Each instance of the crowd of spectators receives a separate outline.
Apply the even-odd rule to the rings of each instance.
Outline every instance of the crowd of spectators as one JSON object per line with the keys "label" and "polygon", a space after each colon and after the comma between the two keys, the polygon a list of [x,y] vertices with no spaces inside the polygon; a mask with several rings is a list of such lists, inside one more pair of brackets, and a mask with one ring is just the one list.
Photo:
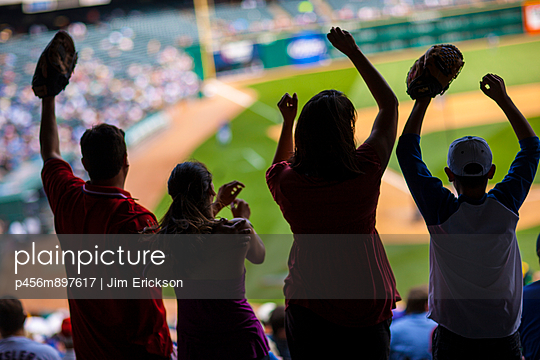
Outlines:
{"label": "crowd of spectators", "polygon": [[[409,359],[431,359],[431,340],[433,331],[437,324],[427,317],[428,303],[428,290],[426,284],[410,288],[407,298],[407,302],[402,301],[394,311],[393,320],[390,328],[392,335],[390,349],[390,360]],[[75,359],[71,334],[71,326],[70,317],[66,318],[65,310],[60,309],[56,312],[51,314],[37,315],[30,316],[25,324],[25,335],[38,342],[47,344],[55,348],[62,359]],[[285,335],[285,306],[269,302],[258,306],[256,314],[263,325],[273,355],[272,359],[290,360],[290,356]],[[524,280],[526,285],[539,287],[540,272],[528,273]],[[176,324],[169,324],[171,332],[176,328]],[[528,312],[527,316],[534,316],[534,312]]]}
{"label": "crowd of spectators", "polygon": [[[59,134],[64,152],[78,154],[79,150],[78,142],[85,129],[97,123],[106,122],[127,129],[150,114],[161,110],[185,98],[197,95],[200,88],[199,79],[193,71],[193,59],[182,50],[172,46],[166,46],[161,49],[149,46],[149,54],[135,61],[123,62],[120,70],[107,59],[96,55],[96,51],[111,47],[125,39],[124,45],[133,40],[119,32],[111,31],[105,34],[99,50],[87,45],[79,49],[79,60],[75,71],[66,90],[57,98],[57,111],[59,123]],[[16,54],[8,52],[0,54],[0,147],[7,150],[0,153],[0,177],[20,166],[23,162],[37,158],[39,153],[38,133],[39,129],[40,103],[33,93],[31,87],[31,76],[39,55],[23,66],[25,73],[17,72],[14,65],[20,60]],[[76,24],[69,29],[76,31],[76,38],[84,38],[86,34],[86,25]],[[24,47],[30,45],[32,35],[28,35],[16,40],[19,46]],[[134,39],[135,35],[128,29],[123,33],[131,34]]]}

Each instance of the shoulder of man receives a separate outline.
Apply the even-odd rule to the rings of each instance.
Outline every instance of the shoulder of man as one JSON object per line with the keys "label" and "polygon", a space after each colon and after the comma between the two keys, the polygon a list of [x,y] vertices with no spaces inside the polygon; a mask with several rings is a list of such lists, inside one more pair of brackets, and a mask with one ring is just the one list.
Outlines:
{"label": "shoulder of man", "polygon": [[154,214],[131,198],[129,198],[122,202],[122,203],[117,209],[115,216],[118,229],[114,232],[121,234],[121,233],[126,234],[146,232],[152,232],[153,229],[157,229],[158,223]]}
{"label": "shoulder of man", "polygon": [[42,181],[44,186],[44,190],[48,192],[56,190],[60,190],[58,188],[62,186],[71,184],[74,182],[78,184],[81,183],[82,185],[85,181],[81,179],[74,175],[73,171],[70,165],[65,160],[56,158],[52,158],[45,161],[41,173]]}

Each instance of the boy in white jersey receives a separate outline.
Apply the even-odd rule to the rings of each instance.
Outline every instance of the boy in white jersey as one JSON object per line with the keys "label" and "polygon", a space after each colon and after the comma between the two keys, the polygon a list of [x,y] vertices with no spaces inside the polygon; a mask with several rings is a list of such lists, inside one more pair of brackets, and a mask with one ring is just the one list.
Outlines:
{"label": "boy in white jersey", "polygon": [[58,352],[51,346],[39,343],[25,337],[24,334],[24,323],[26,319],[26,315],[23,310],[21,302],[17,299],[11,298],[0,298],[0,333],[2,338],[0,341],[0,359],[25,360],[61,360]]}
{"label": "boy in white jersey", "polygon": [[422,160],[419,143],[422,122],[431,99],[425,98],[416,101],[398,144],[397,155],[404,177],[431,234],[430,251],[430,275],[429,316],[440,325],[434,331],[432,349],[434,360],[451,359],[521,359],[519,334],[517,330],[520,324],[522,292],[521,260],[515,232],[518,219],[518,211],[526,196],[534,179],[540,155],[540,142],[530,125],[514,104],[506,92],[503,79],[496,75],[486,74],[480,83],[481,90],[503,110],[513,128],[521,147],[506,177],[486,194],[487,181],[493,177],[495,171],[489,146],[482,138],[469,136],[458,139],[451,144],[448,155],[448,167],[444,170],[458,193],[458,197],[444,187],[438,178],[433,177]]}

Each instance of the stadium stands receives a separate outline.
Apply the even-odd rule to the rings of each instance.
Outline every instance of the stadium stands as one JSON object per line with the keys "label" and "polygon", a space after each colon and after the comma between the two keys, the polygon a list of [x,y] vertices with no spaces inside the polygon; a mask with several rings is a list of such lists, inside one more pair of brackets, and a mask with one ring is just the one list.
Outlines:
{"label": "stadium stands", "polygon": [[[180,16],[178,11],[138,16],[130,16],[97,26],[89,26],[79,23],[72,24],[68,29],[75,39],[79,53],[79,62],[68,87],[58,98],[58,110],[63,150],[67,152],[78,152],[78,140],[83,130],[95,123],[105,121],[127,128],[154,112],[161,110],[164,106],[199,93],[199,80],[193,71],[193,59],[174,46],[186,36],[196,36],[194,18],[187,15]],[[18,36],[3,44],[0,59],[0,73],[4,81],[0,88],[0,142],[8,151],[0,155],[0,172],[5,173],[15,169],[23,162],[37,157],[39,149],[37,138],[39,128],[40,102],[33,94],[30,85],[36,62],[42,50],[53,36],[52,31],[39,34]]]}

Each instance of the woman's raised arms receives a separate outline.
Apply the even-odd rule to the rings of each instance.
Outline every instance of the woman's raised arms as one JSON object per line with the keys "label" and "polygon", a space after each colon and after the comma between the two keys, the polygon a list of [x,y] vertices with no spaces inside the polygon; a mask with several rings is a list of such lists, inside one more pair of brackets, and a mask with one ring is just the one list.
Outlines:
{"label": "woman's raised arms", "polygon": [[369,61],[361,51],[350,33],[337,27],[331,29],[327,36],[332,45],[344,54],[351,60],[366,83],[377,104],[379,111],[373,125],[371,133],[366,142],[373,146],[379,156],[383,169],[387,166],[393,147],[396,138],[398,114],[398,101],[393,91],[382,76]]}

